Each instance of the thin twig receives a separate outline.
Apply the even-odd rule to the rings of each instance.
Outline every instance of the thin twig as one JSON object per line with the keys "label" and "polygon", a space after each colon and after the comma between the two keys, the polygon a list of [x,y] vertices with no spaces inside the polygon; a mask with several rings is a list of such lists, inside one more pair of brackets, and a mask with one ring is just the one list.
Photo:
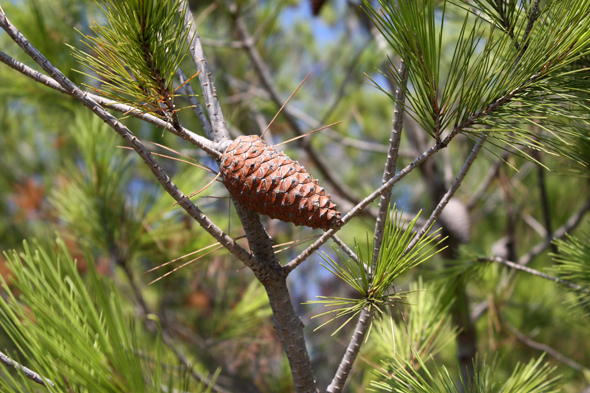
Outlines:
{"label": "thin twig", "polygon": [[200,39],[203,46],[207,46],[221,48],[245,48],[247,44],[242,41],[232,40],[209,39],[211,38],[200,37]]}
{"label": "thin twig", "polygon": [[[396,96],[392,129],[388,154],[382,178],[382,185],[390,180],[395,174],[396,167],[403,124],[403,120],[405,97],[405,92],[408,74],[404,61],[401,58],[398,73],[404,86],[397,86],[395,94]],[[387,212],[389,211],[389,206],[392,193],[391,187],[381,195],[378,211],[374,234],[374,243],[372,272],[376,272],[376,266],[380,251],[383,239],[383,232],[385,225]]]}
{"label": "thin twig", "polygon": [[470,211],[472,210],[485,193],[498,174],[499,170],[501,166],[506,160],[509,156],[511,152],[505,151],[492,165],[489,170],[484,179],[474,193],[470,197],[466,205],[467,210]]}
{"label": "thin twig", "polygon": [[462,168],[450,189],[447,192],[438,204],[427,221],[406,248],[404,254],[407,254],[414,247],[430,228],[459,187],[463,179],[473,163],[483,144],[487,137],[488,133],[487,131],[482,133],[465,162]]}
{"label": "thin twig", "polygon": [[205,133],[209,139],[214,140],[214,137],[212,127],[205,114],[199,100],[197,99],[196,94],[193,89],[183,72],[180,68],[177,68],[176,74],[180,82],[185,93],[188,97],[188,99]]}
{"label": "thin twig", "polygon": [[351,340],[348,345],[346,352],[334,377],[330,385],[328,386],[327,391],[329,393],[341,392],[344,387],[347,377],[357,356],[363,342],[371,324],[373,313],[374,312],[372,308],[364,308],[361,312]]}
{"label": "thin twig", "polygon": [[512,269],[525,272],[548,280],[553,281],[568,287],[577,291],[585,292],[586,293],[590,293],[590,289],[585,288],[570,281],[561,279],[557,277],[551,276],[533,269],[505,259],[498,257],[491,257],[487,258],[479,258],[471,262],[494,262],[502,264]]}
{"label": "thin twig", "polygon": [[433,146],[418,157],[386,183],[379,188],[354,207],[342,218],[340,226],[329,230],[323,234],[320,238],[290,262],[283,267],[289,273],[304,261],[314,252],[318,249],[325,243],[339,230],[355,216],[368,206],[372,202],[380,196],[383,192],[391,187],[417,167],[428,158],[444,147],[442,143]]}
{"label": "thin twig", "polygon": [[334,235],[332,239],[333,239],[336,244],[356,263],[358,264],[360,263],[358,258],[356,254],[336,235]]}
{"label": "thin twig", "polygon": [[[350,342],[331,383],[326,390],[330,393],[334,393],[341,392],[344,387],[347,378],[351,371],[363,341],[371,324],[373,313],[373,309],[365,309],[361,313]],[[403,123],[403,118],[405,95],[405,86],[398,86],[396,93],[397,100],[395,105],[392,131],[389,148],[388,155],[383,174],[382,183],[386,183],[394,176],[397,161]],[[392,192],[391,187],[381,194],[378,213],[375,227],[374,240],[373,263],[371,274],[372,276],[376,270],[377,261],[381,247],[383,238],[383,231],[385,224]],[[408,74],[403,58],[400,62],[399,70],[403,83],[407,83]]]}
{"label": "thin twig", "polygon": [[578,226],[584,216],[590,209],[590,199],[588,199],[582,207],[575,213],[559,228],[544,240],[535,246],[526,254],[519,258],[518,264],[522,265],[526,265],[551,245],[554,240],[562,238],[568,232]]}
{"label": "thin twig", "polygon": [[179,12],[184,15],[185,28],[189,30],[188,41],[189,39],[189,49],[191,57],[198,72],[200,72],[198,77],[202,88],[202,94],[209,117],[215,142],[220,142],[229,141],[230,137],[218,98],[212,75],[202,47],[200,39],[194,21],[194,19],[187,0],[183,0],[180,6]]}
{"label": "thin twig", "polygon": [[[537,256],[550,246],[552,242],[553,240],[562,238],[567,233],[576,228],[581,223],[584,216],[590,209],[590,199],[588,199],[584,205],[569,218],[566,222],[543,241],[530,249],[530,251],[519,258],[518,265],[525,266],[528,264]],[[486,299],[474,307],[471,313],[471,319],[475,322],[486,312],[489,306],[489,305]],[[550,237],[552,241],[547,241]]]}
{"label": "thin twig", "polygon": [[41,377],[40,375],[24,366],[21,365],[17,362],[13,360],[2,352],[0,352],[0,362],[7,366],[19,371],[22,371],[26,378],[31,380],[40,385],[45,386],[49,385],[55,387],[54,383],[50,380],[46,378]]}
{"label": "thin twig", "polygon": [[505,322],[504,326],[520,341],[531,348],[545,352],[559,361],[565,364],[575,370],[580,372],[584,372],[587,368],[571,359],[567,357],[558,351],[548,345],[537,342],[531,339],[519,331],[510,324]]}

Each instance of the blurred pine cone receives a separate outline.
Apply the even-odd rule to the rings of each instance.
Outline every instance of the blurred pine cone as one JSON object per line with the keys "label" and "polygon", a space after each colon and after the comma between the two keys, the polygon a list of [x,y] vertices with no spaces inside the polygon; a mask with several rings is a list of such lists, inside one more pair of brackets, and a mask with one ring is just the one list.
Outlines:
{"label": "blurred pine cone", "polygon": [[465,244],[469,242],[471,235],[471,220],[469,212],[464,204],[458,198],[451,198],[446,206],[439,216],[438,221],[449,233],[452,236],[461,243]]}
{"label": "blurred pine cone", "polygon": [[220,169],[222,180],[232,196],[254,211],[283,221],[314,228],[330,229],[340,224],[340,215],[330,197],[318,183],[298,162],[291,159],[283,153],[268,145],[259,136],[240,136],[234,140],[221,157]]}

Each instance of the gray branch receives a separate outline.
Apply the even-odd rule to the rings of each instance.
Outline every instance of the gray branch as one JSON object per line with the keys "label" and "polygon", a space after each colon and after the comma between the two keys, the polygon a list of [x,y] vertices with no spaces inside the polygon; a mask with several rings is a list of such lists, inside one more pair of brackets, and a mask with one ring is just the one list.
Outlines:
{"label": "gray branch", "polygon": [[559,361],[565,364],[575,370],[580,372],[584,372],[587,368],[571,359],[567,357],[558,351],[548,345],[537,342],[531,339],[519,331],[511,325],[507,323],[503,323],[506,327],[518,340],[522,342],[526,345],[534,349],[545,352]]}
{"label": "gray branch", "polygon": [[407,247],[404,253],[405,255],[414,247],[430,228],[459,187],[461,183],[474,161],[487,137],[488,132],[484,132],[479,138],[469,155],[457,177],[451,187],[438,204],[427,221],[413,239]]}
{"label": "gray branch", "polygon": [[[361,313],[353,334],[352,338],[342,359],[335,375],[327,389],[328,393],[334,393],[341,392],[358,354],[360,348],[370,326],[373,314],[373,310],[364,309]],[[386,183],[394,176],[396,167],[403,124],[403,118],[405,95],[405,85],[397,87],[396,94],[397,100],[395,105],[392,131],[388,153],[382,180],[382,184]],[[375,227],[374,240],[373,263],[371,275],[375,273],[377,261],[381,247],[383,238],[383,231],[385,224],[392,192],[391,187],[381,194],[378,213]],[[401,59],[398,73],[402,76],[403,84],[407,83],[408,74],[405,64]]]}
{"label": "gray branch", "polygon": [[198,77],[202,88],[202,94],[209,117],[215,142],[222,142],[231,139],[228,132],[225,119],[223,115],[220,103],[218,99],[216,90],[211,72],[201,44],[200,38],[196,29],[193,16],[186,0],[182,2],[179,12],[184,12],[185,24],[185,28],[189,29],[189,50],[193,61],[196,68],[199,73]]}
{"label": "gray branch", "polygon": [[[408,73],[403,58],[400,62],[398,71],[404,86],[398,86],[395,93],[396,97],[396,102],[394,112],[392,131],[388,153],[382,180],[383,185],[394,176],[396,168],[403,125],[403,120],[406,84],[408,77]],[[375,271],[377,261],[381,248],[383,237],[383,232],[392,192],[391,187],[381,195],[378,211],[374,234],[373,268],[371,272]]]}
{"label": "gray branch", "polygon": [[0,362],[9,367],[19,371],[22,371],[26,378],[31,380],[40,385],[45,386],[50,385],[51,387],[55,387],[54,383],[50,380],[42,377],[35,372],[21,365],[0,351]]}
{"label": "gray branch", "polygon": [[590,209],[590,199],[588,199],[582,207],[575,213],[560,227],[549,236],[541,242],[533,247],[528,253],[519,258],[518,264],[522,265],[526,265],[532,261],[537,256],[548,248],[552,244],[553,240],[562,238],[568,232],[578,226],[584,216]]}
{"label": "gray branch", "polygon": [[373,313],[373,309],[363,309],[361,312],[351,340],[348,345],[346,352],[332,381],[327,390],[328,393],[332,393],[341,392],[344,387],[345,383],[367,333],[371,324]]}
{"label": "gray branch", "polygon": [[490,168],[484,179],[476,190],[471,196],[466,204],[466,208],[470,211],[474,208],[478,201],[482,198],[486,191],[497,176],[501,166],[506,160],[509,156],[511,152],[505,151],[493,164]]}
{"label": "gray branch", "polygon": [[212,128],[210,123],[207,118],[199,101],[196,96],[196,94],[192,88],[186,77],[180,68],[177,68],[176,74],[181,84],[183,84],[183,89],[190,103],[193,107],[195,113],[200,122],[203,129],[205,133],[209,139],[214,140],[214,136]]}
{"label": "gray branch", "polygon": [[472,262],[494,262],[499,263],[508,267],[512,269],[525,272],[563,285],[568,287],[573,290],[588,293],[590,293],[590,289],[584,288],[581,286],[570,281],[561,279],[557,277],[551,276],[533,269],[505,259],[498,257],[491,257],[487,258],[479,258]]}
{"label": "gray branch", "polygon": [[[525,266],[551,245],[553,240],[562,238],[567,233],[576,228],[580,223],[587,212],[590,211],[590,199],[588,199],[582,207],[577,211],[560,227],[540,243],[535,246],[526,254],[519,258],[518,265]],[[472,321],[477,321],[487,310],[489,305],[486,299],[474,307],[471,313],[471,317]],[[547,239],[553,239],[550,241]]]}

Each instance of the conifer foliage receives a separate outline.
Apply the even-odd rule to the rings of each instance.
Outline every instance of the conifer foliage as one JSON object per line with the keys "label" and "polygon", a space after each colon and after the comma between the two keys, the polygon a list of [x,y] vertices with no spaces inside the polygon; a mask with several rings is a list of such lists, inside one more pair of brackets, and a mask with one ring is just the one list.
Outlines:
{"label": "conifer foliage", "polygon": [[[0,248],[0,390],[9,392],[274,392],[519,393],[588,392],[590,377],[590,335],[587,324],[590,313],[590,197],[590,94],[590,0],[452,0],[276,1],[101,0],[93,5],[81,0],[25,0],[0,6],[0,95]],[[300,92],[295,82],[311,68],[315,74]]]}

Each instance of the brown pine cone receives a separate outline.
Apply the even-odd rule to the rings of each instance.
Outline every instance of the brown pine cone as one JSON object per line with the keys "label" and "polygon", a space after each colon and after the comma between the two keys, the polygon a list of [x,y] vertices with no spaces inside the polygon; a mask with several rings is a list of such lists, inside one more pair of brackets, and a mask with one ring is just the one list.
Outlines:
{"label": "brown pine cone", "polygon": [[259,136],[240,136],[234,140],[221,157],[220,170],[222,180],[232,196],[254,211],[283,221],[314,228],[330,229],[340,224],[340,215],[330,197],[318,183],[298,162],[291,159],[283,153],[268,145]]}

